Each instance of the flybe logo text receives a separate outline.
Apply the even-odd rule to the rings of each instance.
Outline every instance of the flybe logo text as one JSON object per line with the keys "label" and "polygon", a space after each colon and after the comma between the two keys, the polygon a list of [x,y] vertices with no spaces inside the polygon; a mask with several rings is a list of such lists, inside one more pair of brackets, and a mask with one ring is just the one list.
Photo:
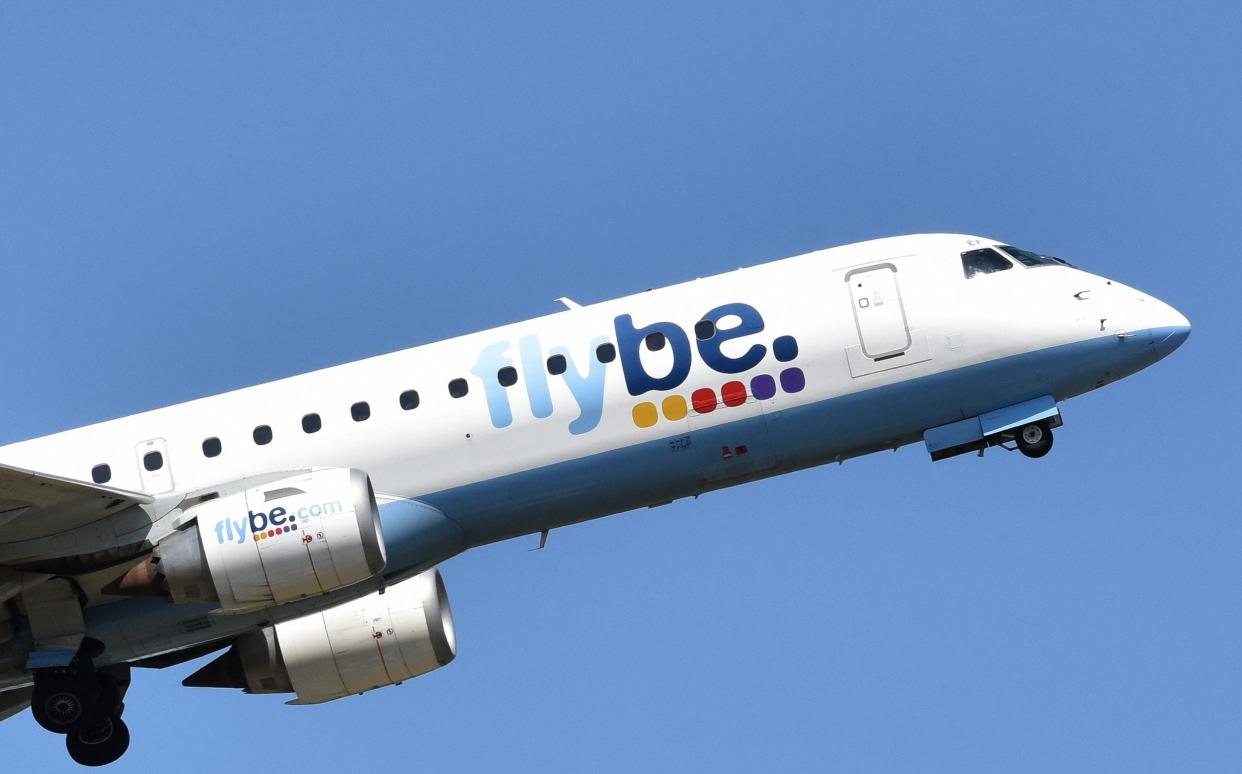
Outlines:
{"label": "flybe logo text", "polygon": [[223,545],[226,541],[241,544],[245,543],[248,536],[255,542],[297,531],[299,518],[304,523],[311,518],[342,512],[342,504],[338,501],[287,508],[277,506],[266,512],[249,511],[247,517],[240,519],[223,518],[217,521],[214,528],[218,543]]}
{"label": "flybe logo text", "polygon": [[[707,311],[689,333],[675,322],[661,321],[639,326],[628,313],[613,319],[615,350],[608,337],[596,337],[591,343],[584,360],[577,360],[567,347],[557,345],[545,350],[537,336],[525,336],[517,341],[516,351],[531,412],[538,419],[548,418],[553,412],[549,379],[561,378],[577,404],[579,414],[567,428],[575,435],[593,431],[603,417],[605,374],[613,360],[619,361],[628,394],[637,397],[650,392],[666,392],[678,389],[687,381],[695,354],[713,371],[731,376],[757,368],[769,354],[769,344],[778,361],[785,363],[797,356],[797,341],[790,335],[777,336],[769,342],[757,336],[765,331],[764,319],[755,307],[742,303],[728,303]],[[498,429],[513,424],[510,387],[514,384],[513,342],[503,340],[484,347],[471,371],[482,382],[492,425]],[[655,351],[667,348],[669,352],[663,359],[671,364],[652,374],[642,356],[643,347]],[[499,376],[507,371],[511,377],[506,385]]]}

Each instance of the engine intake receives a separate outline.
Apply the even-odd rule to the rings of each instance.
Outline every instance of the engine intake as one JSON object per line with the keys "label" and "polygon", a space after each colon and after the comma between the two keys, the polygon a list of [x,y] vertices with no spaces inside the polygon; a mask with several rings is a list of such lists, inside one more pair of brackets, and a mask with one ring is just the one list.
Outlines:
{"label": "engine intake", "polygon": [[320,595],[373,577],[385,568],[386,556],[378,509],[369,479],[362,471],[335,467],[286,478],[202,503],[186,512],[196,518],[193,526],[159,541],[153,556],[104,590],[109,593],[132,594],[157,593],[182,604],[218,601],[225,610],[248,610]]}
{"label": "engine intake", "polygon": [[430,672],[451,662],[456,654],[456,638],[448,599],[439,570],[433,569],[379,592],[315,613],[247,632],[236,640],[227,652],[184,680],[184,686],[238,688],[254,694],[296,693],[290,704],[320,703],[390,685]]}

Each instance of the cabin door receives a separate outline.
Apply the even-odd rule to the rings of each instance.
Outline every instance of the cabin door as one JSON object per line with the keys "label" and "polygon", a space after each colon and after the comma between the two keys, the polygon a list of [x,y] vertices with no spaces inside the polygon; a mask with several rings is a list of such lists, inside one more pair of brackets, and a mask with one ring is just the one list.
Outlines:
{"label": "cabin door", "polygon": [[910,347],[912,341],[899,287],[896,267],[892,262],[852,270],[846,274],[845,280],[849,286],[854,318],[863,354],[872,360],[882,360],[900,355]]}

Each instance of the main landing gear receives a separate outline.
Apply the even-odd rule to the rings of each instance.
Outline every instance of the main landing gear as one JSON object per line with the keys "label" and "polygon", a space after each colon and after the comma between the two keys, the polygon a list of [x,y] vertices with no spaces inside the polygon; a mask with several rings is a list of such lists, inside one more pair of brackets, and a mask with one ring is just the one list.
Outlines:
{"label": "main landing gear", "polygon": [[66,736],[66,744],[70,757],[77,763],[87,766],[102,766],[114,762],[127,751],[130,741],[129,731],[121,717],[124,709],[123,698],[130,680],[127,666],[96,668],[93,662],[104,650],[98,642],[87,639],[69,666],[35,670],[33,692],[31,698],[31,711],[37,723],[48,731]]}

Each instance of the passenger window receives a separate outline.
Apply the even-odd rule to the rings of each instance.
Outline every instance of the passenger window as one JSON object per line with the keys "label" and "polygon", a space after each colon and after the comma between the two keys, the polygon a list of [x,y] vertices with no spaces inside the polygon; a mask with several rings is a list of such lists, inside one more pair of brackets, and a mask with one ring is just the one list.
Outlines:
{"label": "passenger window", "polygon": [[361,401],[351,405],[351,415],[354,421],[359,422],[367,420],[370,416],[370,410],[369,405],[366,401]]}
{"label": "passenger window", "polygon": [[965,276],[968,280],[978,274],[988,274],[1011,269],[1013,265],[1007,258],[990,248],[985,248],[961,253],[962,263]]}
{"label": "passenger window", "polygon": [[152,451],[145,454],[143,458],[143,467],[149,472],[159,471],[163,466],[163,459],[162,454],[158,451]]}
{"label": "passenger window", "polygon": [[94,483],[99,484],[104,484],[110,481],[111,477],[111,472],[109,464],[99,464],[94,467],[91,472],[91,476]]}
{"label": "passenger window", "polygon": [[399,397],[399,403],[402,409],[408,411],[416,408],[419,404],[419,396],[416,390],[405,390]]}
{"label": "passenger window", "polygon": [[205,457],[210,458],[218,456],[222,450],[222,445],[220,440],[216,437],[206,438],[202,443],[202,450]]}
{"label": "passenger window", "polygon": [[450,395],[454,398],[460,398],[468,395],[468,382],[463,378],[458,378],[451,381],[448,386]]}
{"label": "passenger window", "polygon": [[310,434],[317,432],[322,428],[321,416],[316,413],[310,413],[303,416],[301,423],[303,429],[305,433]]}
{"label": "passenger window", "polygon": [[273,437],[272,427],[265,425],[255,427],[253,433],[253,439],[256,445],[267,445],[272,441]]}
{"label": "passenger window", "polygon": [[697,339],[702,340],[707,340],[712,338],[715,334],[715,326],[712,320],[703,319],[695,324],[694,329]]}
{"label": "passenger window", "polygon": [[666,341],[664,334],[659,332],[655,332],[645,336],[645,343],[648,350],[653,351],[659,351],[664,348]]}
{"label": "passenger window", "polygon": [[597,346],[596,354],[599,362],[606,363],[612,362],[616,357],[616,351],[615,346],[611,343],[605,343]]}
{"label": "passenger window", "polygon": [[516,369],[511,366],[502,367],[498,372],[498,380],[501,386],[506,387],[510,387],[517,383],[518,379],[518,375]]}
{"label": "passenger window", "polygon": [[547,369],[550,374],[555,375],[560,375],[566,372],[567,368],[567,363],[566,359],[563,355],[557,354],[550,356],[547,360]]}

